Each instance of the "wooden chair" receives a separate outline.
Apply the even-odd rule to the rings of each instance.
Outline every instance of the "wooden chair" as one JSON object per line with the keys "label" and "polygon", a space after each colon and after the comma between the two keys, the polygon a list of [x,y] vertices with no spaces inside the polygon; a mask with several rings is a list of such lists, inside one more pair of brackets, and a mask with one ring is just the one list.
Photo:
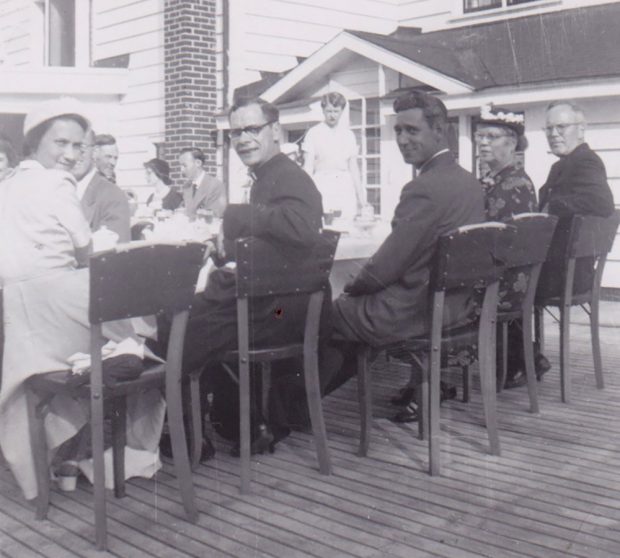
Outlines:
{"label": "wooden chair", "polygon": [[[429,439],[429,470],[431,475],[440,475],[440,378],[442,353],[466,346],[477,345],[477,351],[485,419],[492,454],[499,455],[500,451],[496,407],[496,322],[498,291],[498,284],[507,250],[516,232],[514,227],[499,223],[488,223],[458,228],[440,237],[432,264],[429,291],[431,315],[429,335],[423,337],[405,340],[401,343],[386,348],[393,358],[411,363],[418,362],[417,354],[430,352],[429,364],[418,379],[417,399],[420,437]],[[358,353],[358,383],[361,423],[359,455],[365,456],[368,450],[372,413],[372,399],[367,347],[361,347]],[[471,323],[461,327],[444,328],[443,323],[444,302],[447,295],[456,290],[471,293],[472,298],[482,302],[478,307],[479,312],[473,312]],[[412,366],[411,371],[416,372],[416,368]]]}
{"label": "wooden chair", "polygon": [[607,255],[612,247],[620,220],[620,211],[616,210],[614,214],[607,218],[578,215],[560,220],[555,232],[547,260],[543,266],[535,301],[536,311],[535,335],[537,344],[542,353],[544,342],[544,334],[542,324],[542,311],[549,307],[558,307],[560,332],[560,372],[562,401],[568,403],[571,397],[570,348],[570,314],[571,306],[580,305],[589,315],[595,376],[597,388],[604,389],[604,382],[599,335],[599,303],[602,278]]}
{"label": "wooden chair", "polygon": [[[340,233],[332,231],[324,231],[312,254],[293,265],[283,258],[277,247],[258,238],[241,239],[236,242],[238,349],[224,353],[217,360],[239,365],[241,493],[248,493],[250,489],[250,453],[251,449],[250,398],[250,366],[254,363],[260,364],[263,380],[263,404],[268,390],[270,366],[272,362],[295,357],[303,357],[305,386],[313,433],[317,450],[320,472],[327,475],[331,474],[331,464],[323,415],[318,370],[318,355],[319,323],[324,293],[329,284],[329,277]],[[290,295],[309,296],[303,339],[296,343],[278,345],[277,340],[270,346],[252,346],[250,341],[252,324],[249,313],[254,299],[279,295]],[[201,436],[201,415],[197,377],[193,377],[191,386],[194,447],[198,447]]]}
{"label": "wooden chair", "polygon": [[[46,519],[49,503],[49,476],[46,441],[43,423],[48,400],[56,394],[63,394],[90,399],[93,465],[96,544],[99,549],[105,549],[107,536],[104,467],[104,401],[112,407],[113,459],[115,494],[118,498],[124,496],[124,454],[126,417],[126,395],[150,388],[165,388],[174,462],[186,515],[194,523],[198,518],[184,429],[181,399],[181,369],[184,334],[196,282],[203,258],[204,246],[196,243],[129,246],[120,244],[116,249],[93,255],[90,259],[90,299],[89,318],[91,325],[91,353],[92,361],[90,382],[77,388],[70,380],[72,376],[68,370],[34,375],[26,382],[29,411],[30,431],[37,475],[38,491],[36,519]],[[102,324],[110,321],[165,312],[174,315],[168,347],[166,363],[149,365],[136,380],[103,385],[101,350],[106,341],[102,335]]]}
{"label": "wooden chair", "polygon": [[[531,413],[539,413],[536,376],[534,361],[532,324],[536,289],[541,268],[546,258],[558,217],[537,213],[525,213],[516,216],[507,223],[516,228],[517,233],[505,257],[503,274],[500,282],[497,321],[501,328],[500,344],[502,368],[499,378],[498,392],[504,384],[506,378],[508,362],[508,323],[514,320],[520,320],[522,324],[523,350]],[[468,401],[470,381],[469,372],[470,368],[466,366],[464,377],[463,401]]]}

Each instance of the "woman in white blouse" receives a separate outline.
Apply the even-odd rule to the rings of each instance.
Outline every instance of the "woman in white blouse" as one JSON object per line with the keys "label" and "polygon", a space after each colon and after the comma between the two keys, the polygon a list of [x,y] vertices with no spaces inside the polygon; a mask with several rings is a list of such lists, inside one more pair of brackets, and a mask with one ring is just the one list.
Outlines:
{"label": "woman in white blouse", "polygon": [[332,92],[322,96],[321,103],[325,120],[311,128],[307,133],[302,146],[304,154],[304,170],[310,174],[322,195],[324,212],[340,211],[344,218],[352,219],[361,212],[362,207],[367,204],[365,191],[361,183],[357,161],[358,149],[354,134],[340,122],[343,111],[346,106],[346,99],[340,93]]}

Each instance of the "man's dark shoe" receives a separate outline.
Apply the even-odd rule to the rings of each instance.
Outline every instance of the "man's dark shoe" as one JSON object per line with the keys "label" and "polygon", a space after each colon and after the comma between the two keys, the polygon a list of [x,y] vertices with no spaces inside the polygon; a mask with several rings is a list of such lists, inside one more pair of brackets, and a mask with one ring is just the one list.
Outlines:
{"label": "man's dark shoe", "polygon": [[527,376],[523,370],[517,370],[515,373],[510,375],[506,380],[504,385],[504,389],[509,389],[521,387],[527,384]]}
{"label": "man's dark shoe", "polygon": [[534,358],[535,364],[535,370],[538,381],[540,381],[545,373],[551,369],[551,365],[548,359],[541,353],[537,353]]}

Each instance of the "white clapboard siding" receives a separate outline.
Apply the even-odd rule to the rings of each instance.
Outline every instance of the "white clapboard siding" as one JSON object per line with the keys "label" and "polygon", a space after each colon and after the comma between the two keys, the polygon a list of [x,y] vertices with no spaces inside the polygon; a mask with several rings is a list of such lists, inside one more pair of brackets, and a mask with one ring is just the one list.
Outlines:
{"label": "white clapboard siding", "polygon": [[397,25],[398,0],[350,0],[335,2],[331,0],[243,0],[236,7],[236,18],[234,25],[240,26],[241,30],[239,40],[231,42],[232,58],[244,67],[239,69],[233,68],[233,74],[245,71],[282,71],[294,67],[297,62],[296,57],[307,57],[344,29],[356,29],[389,34]]}
{"label": "white clapboard siding", "polygon": [[139,188],[145,186],[143,163],[155,155],[154,142],[163,141],[165,132],[164,39],[164,0],[93,0],[93,59],[102,59],[125,54],[130,54],[129,90],[121,101],[119,122],[114,124],[121,154],[118,167],[118,182],[124,188]]}
{"label": "white clapboard siding", "polygon": [[[335,72],[330,75],[330,88],[347,93],[346,98],[375,97],[379,95],[378,82],[378,75],[377,64],[361,57],[359,57],[346,66],[346,70]],[[332,84],[338,84],[334,88]]]}
{"label": "white clapboard siding", "polygon": [[26,3],[21,0],[0,0],[0,63],[12,65],[22,65],[31,63],[34,57],[32,36],[34,23],[33,18],[36,14],[37,7],[30,3]]}
{"label": "white clapboard siding", "polygon": [[420,27],[426,32],[450,27],[468,25],[509,18],[546,13],[573,8],[581,8],[598,4],[608,3],[609,0],[573,0],[551,1],[543,0],[511,7],[505,10],[494,10],[488,13],[484,11],[462,15],[463,0],[402,0],[399,4],[398,17],[401,25],[405,26]]}

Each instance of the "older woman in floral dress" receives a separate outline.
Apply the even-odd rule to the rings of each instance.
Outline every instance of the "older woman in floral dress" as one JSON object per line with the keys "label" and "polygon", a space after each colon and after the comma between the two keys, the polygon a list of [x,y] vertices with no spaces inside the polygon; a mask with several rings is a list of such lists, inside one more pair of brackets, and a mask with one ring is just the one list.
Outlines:
{"label": "older woman in floral dress", "polygon": [[[524,151],[527,147],[527,140],[524,135],[524,117],[520,114],[516,114],[505,109],[495,108],[487,105],[481,108],[480,119],[476,129],[475,136],[482,173],[481,182],[485,191],[485,208],[488,221],[506,221],[517,214],[537,211],[537,202],[535,189],[531,180],[518,162],[516,153]],[[515,322],[509,325],[508,362],[507,378],[504,387],[509,388],[518,387],[526,383],[522,350],[522,334],[520,324]],[[508,285],[508,291],[500,294],[500,306],[502,297],[510,297],[510,290],[526,289],[527,283],[526,278],[517,276],[510,281],[504,281],[504,286]]]}

